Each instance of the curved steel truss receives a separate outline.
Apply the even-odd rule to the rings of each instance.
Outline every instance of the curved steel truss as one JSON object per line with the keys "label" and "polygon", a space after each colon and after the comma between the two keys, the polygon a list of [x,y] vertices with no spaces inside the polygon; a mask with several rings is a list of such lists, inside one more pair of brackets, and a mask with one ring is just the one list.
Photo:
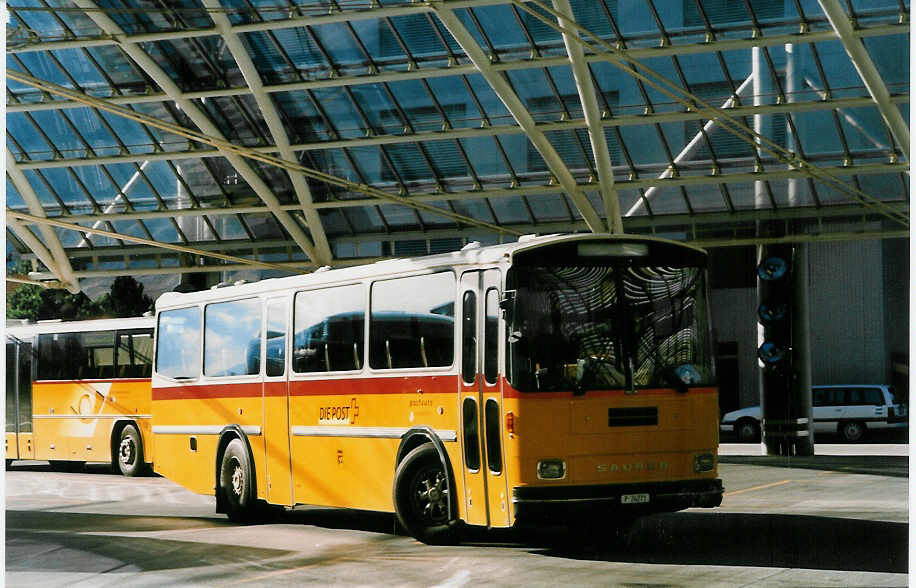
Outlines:
{"label": "curved steel truss", "polygon": [[83,278],[252,270],[280,272],[456,249],[471,239],[491,243],[521,234],[569,231],[647,232],[713,246],[796,240],[880,238],[907,235],[910,132],[901,111],[909,101],[908,5],[899,0],[847,3],[819,0],[817,8],[797,2],[522,0],[343,0],[222,3],[218,0],[76,0],[53,4],[15,0],[7,3],[7,239],[23,258],[33,260],[35,276],[77,290]]}

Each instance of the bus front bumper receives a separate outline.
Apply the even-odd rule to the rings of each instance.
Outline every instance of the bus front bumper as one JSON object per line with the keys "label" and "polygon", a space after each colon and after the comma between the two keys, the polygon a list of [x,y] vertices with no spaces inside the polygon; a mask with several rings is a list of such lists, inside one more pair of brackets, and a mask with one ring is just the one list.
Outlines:
{"label": "bus front bumper", "polygon": [[570,516],[597,516],[603,514],[632,517],[659,512],[671,512],[693,507],[713,508],[721,504],[723,492],[722,479],[705,479],[666,482],[579,486],[517,487],[512,490],[516,521],[527,521],[562,520]]}

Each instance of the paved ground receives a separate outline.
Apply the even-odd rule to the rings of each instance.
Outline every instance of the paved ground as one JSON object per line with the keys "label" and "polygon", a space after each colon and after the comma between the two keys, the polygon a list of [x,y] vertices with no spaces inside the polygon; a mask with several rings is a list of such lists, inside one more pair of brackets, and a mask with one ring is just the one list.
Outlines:
{"label": "paved ground", "polygon": [[461,546],[432,548],[395,533],[392,515],[321,509],[279,513],[263,525],[235,526],[213,512],[213,499],[194,495],[160,477],[126,479],[91,465],[87,473],[56,473],[40,462],[20,462],[6,473],[6,586],[120,586],[185,585],[204,586],[263,585],[468,586],[486,583],[498,585],[753,586],[907,586],[907,479],[896,462],[865,475],[846,471],[875,458],[851,456],[820,468],[744,463],[758,458],[730,455],[719,468],[727,493],[722,507],[714,510],[694,510],[645,518],[617,541],[607,529],[592,529],[586,521],[530,530],[472,533]]}

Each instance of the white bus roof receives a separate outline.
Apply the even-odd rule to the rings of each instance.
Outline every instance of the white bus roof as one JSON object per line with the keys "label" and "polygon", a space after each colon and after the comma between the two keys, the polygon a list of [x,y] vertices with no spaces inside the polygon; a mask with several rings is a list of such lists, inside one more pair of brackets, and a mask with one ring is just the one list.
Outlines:
{"label": "white bus roof", "polygon": [[5,329],[7,334],[20,338],[48,333],[108,331],[133,329],[154,328],[155,324],[155,317],[144,317],[112,318],[77,321],[67,321],[55,320],[13,324],[8,320]]}
{"label": "white bus roof", "polygon": [[186,293],[166,292],[156,300],[156,309],[188,305],[220,299],[253,296],[275,291],[319,285],[343,284],[381,276],[395,276],[423,270],[431,270],[473,265],[490,265],[500,263],[511,263],[513,256],[523,251],[560,243],[575,241],[616,241],[668,243],[703,252],[700,248],[674,241],[649,236],[583,233],[568,235],[524,236],[516,242],[480,247],[466,246],[458,251],[421,257],[388,259],[369,264],[342,268],[321,270],[307,274],[269,279],[251,283]]}

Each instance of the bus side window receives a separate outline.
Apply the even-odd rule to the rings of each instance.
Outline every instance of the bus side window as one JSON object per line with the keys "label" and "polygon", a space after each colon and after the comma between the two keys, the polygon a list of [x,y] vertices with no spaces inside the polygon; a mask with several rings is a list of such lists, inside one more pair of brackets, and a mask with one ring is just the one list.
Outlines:
{"label": "bus side window", "polygon": [[499,306],[499,298],[498,291],[494,288],[490,288],[486,294],[486,299],[484,333],[484,369],[485,381],[489,384],[494,384],[497,382],[498,370],[498,320],[500,311]]}
{"label": "bus side window", "polygon": [[452,366],[454,358],[454,323],[456,278],[452,272],[437,273],[378,281],[372,284],[370,322],[370,366],[375,369],[442,367]]}
{"label": "bus side window", "polygon": [[115,340],[115,334],[112,330],[102,332],[86,332],[74,335],[79,339],[82,352],[79,358],[78,373],[79,379],[109,379],[115,377],[115,352],[114,348]]}
{"label": "bus side window", "polygon": [[53,380],[76,379],[76,356],[81,352],[78,348],[78,342],[73,334],[62,333],[40,334],[38,340],[38,367],[37,380]]}
{"label": "bus side window", "polygon": [[260,370],[261,320],[261,301],[257,299],[245,299],[228,302],[209,304],[205,307],[204,320],[205,325],[204,340],[204,374],[208,376],[256,375]]}
{"label": "bus side window", "polygon": [[189,379],[196,378],[200,375],[200,347],[201,343],[200,310],[197,306],[160,312],[158,320],[156,360],[156,372],[161,375],[173,378]]}
{"label": "bus side window", "polygon": [[287,304],[285,300],[273,300],[268,303],[267,311],[266,356],[266,376],[270,377],[283,376],[285,372],[285,362],[287,319]]}
{"label": "bus side window", "polygon": [[362,366],[363,356],[365,313],[364,289],[362,285],[350,285],[295,293],[294,307],[293,370],[298,373],[359,370]]}
{"label": "bus side window", "polygon": [[125,333],[118,333],[118,341],[116,353],[117,368],[115,378],[147,378],[151,376],[152,368],[152,333]]}

